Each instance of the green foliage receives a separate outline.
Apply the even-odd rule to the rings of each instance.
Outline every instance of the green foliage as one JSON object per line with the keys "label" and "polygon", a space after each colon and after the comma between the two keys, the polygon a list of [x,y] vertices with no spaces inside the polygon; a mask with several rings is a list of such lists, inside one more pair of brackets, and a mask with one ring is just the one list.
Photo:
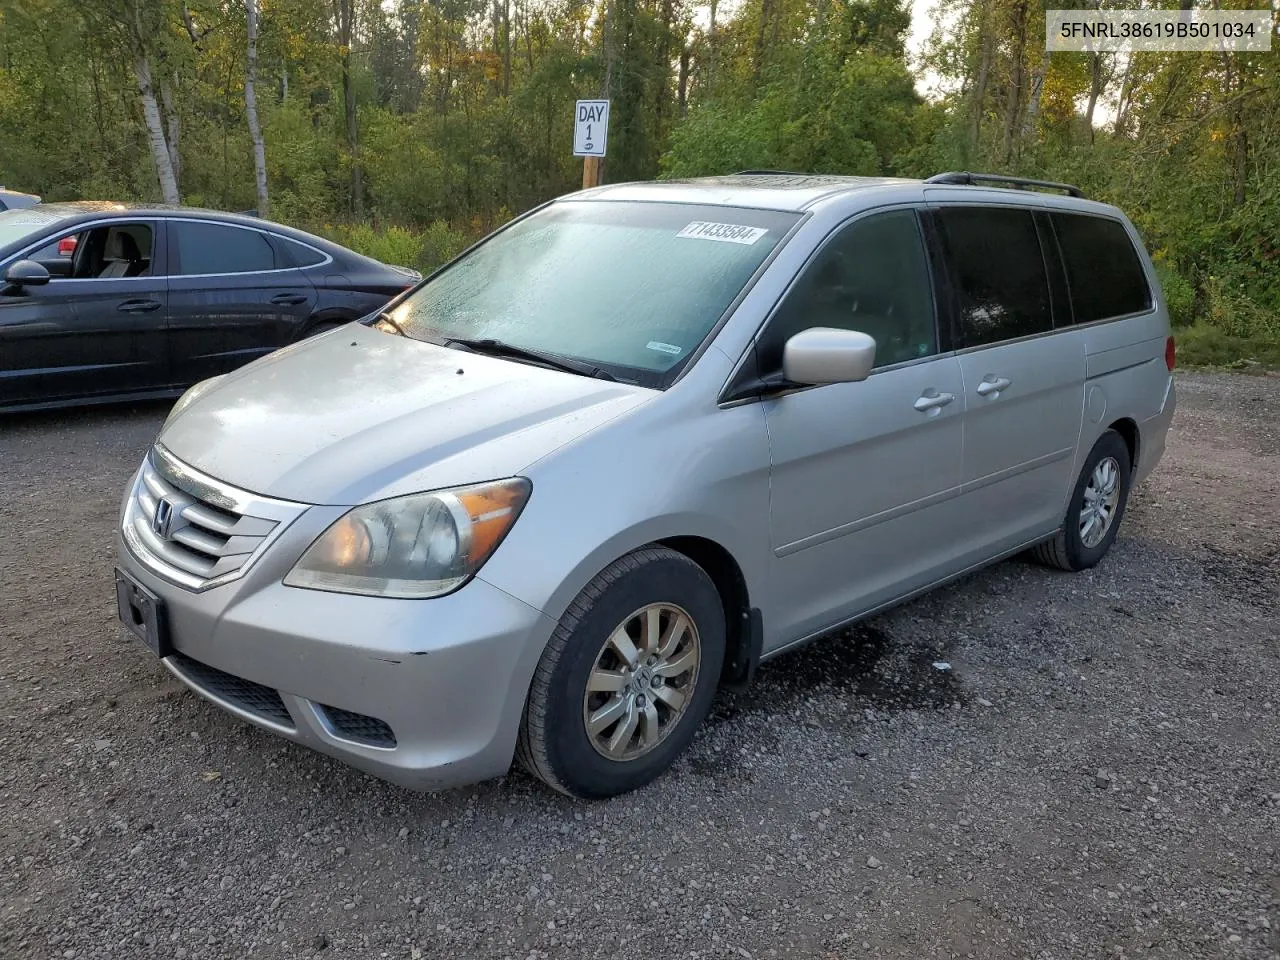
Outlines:
{"label": "green foliage", "polygon": [[466,230],[453,227],[443,221],[435,221],[421,231],[394,225],[379,229],[367,223],[340,224],[323,224],[313,227],[314,231],[359,253],[388,264],[414,267],[425,274],[432,271],[455,256],[478,237]]}
{"label": "green foliage", "polygon": [[[606,181],[718,174],[752,167],[921,178],[949,168],[1014,173],[1070,182],[1129,213],[1152,251],[1172,317],[1195,355],[1270,355],[1280,333],[1280,63],[1273,53],[1045,54],[1043,6],[1019,0],[938,0],[934,35],[919,59],[908,60],[905,43],[911,12],[906,0],[752,0],[719,4],[713,30],[707,7],[657,0],[260,0],[256,98],[263,133],[272,218],[318,229],[380,260],[431,270],[512,214],[578,188],[583,165],[570,154],[574,99],[607,96],[612,102]],[[248,36],[243,5],[222,0],[0,0],[0,183],[48,198],[158,199],[163,156],[173,157],[183,202],[236,210],[257,205],[245,95]],[[152,103],[140,89],[138,67],[150,70]],[[924,79],[938,84],[926,101],[917,90]]]}
{"label": "green foliage", "polygon": [[1162,259],[1156,258],[1155,263],[1156,272],[1164,296],[1172,323],[1176,327],[1188,326],[1195,321],[1196,287]]}
{"label": "green foliage", "polygon": [[1216,367],[1259,371],[1280,368],[1280,340],[1269,340],[1236,336],[1206,321],[1202,321],[1176,332],[1178,364],[1183,367]]}

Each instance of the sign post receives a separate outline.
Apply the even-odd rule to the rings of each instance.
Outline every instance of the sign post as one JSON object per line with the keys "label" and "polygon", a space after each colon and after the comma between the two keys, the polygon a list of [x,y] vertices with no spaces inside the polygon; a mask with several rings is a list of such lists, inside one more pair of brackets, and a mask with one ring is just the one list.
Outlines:
{"label": "sign post", "polygon": [[573,154],[584,158],[583,177],[583,190],[600,184],[600,161],[606,154],[609,108],[610,100],[580,100],[576,102]]}

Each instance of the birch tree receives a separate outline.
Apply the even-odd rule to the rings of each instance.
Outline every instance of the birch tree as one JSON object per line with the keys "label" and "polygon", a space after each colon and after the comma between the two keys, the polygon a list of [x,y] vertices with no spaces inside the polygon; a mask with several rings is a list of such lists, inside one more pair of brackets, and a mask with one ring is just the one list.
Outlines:
{"label": "birch tree", "polygon": [[258,216],[265,217],[269,216],[269,203],[264,142],[258,114],[255,85],[257,80],[258,17],[257,0],[245,0],[247,33],[247,57],[244,90],[247,123],[252,141]]}

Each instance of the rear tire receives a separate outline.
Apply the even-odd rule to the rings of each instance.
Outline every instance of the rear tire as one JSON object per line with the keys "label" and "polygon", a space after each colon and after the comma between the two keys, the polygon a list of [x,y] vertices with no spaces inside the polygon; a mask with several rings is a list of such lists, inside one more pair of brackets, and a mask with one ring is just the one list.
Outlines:
{"label": "rear tire", "polygon": [[1131,484],[1132,466],[1127,444],[1117,432],[1109,430],[1100,437],[1086,459],[1074,488],[1063,526],[1053,538],[1032,548],[1031,555],[1038,562],[1049,567],[1076,572],[1092,567],[1108,552],[1116,537],[1124,513]]}
{"label": "rear tire", "polygon": [[717,687],[725,650],[725,621],[720,597],[706,572],[686,556],[664,547],[646,547],[624,556],[602,571],[569,605],[540,660],[527,699],[516,756],[524,768],[556,790],[580,798],[603,798],[634,790],[663,773],[686,748],[709,709]]}

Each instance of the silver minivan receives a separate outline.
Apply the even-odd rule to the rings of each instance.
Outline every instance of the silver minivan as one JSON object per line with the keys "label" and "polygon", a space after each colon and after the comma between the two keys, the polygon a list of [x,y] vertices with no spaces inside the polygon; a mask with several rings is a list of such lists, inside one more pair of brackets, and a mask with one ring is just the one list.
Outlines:
{"label": "silver minivan", "polygon": [[760,661],[1022,550],[1067,571],[1096,565],[1114,542],[1129,492],[1159,461],[1174,408],[1173,339],[1152,265],[1126,216],[1063,185],[952,173],[921,181],[752,173],[701,180],[607,186],[565,197],[517,219],[372,316],[195,386],[177,403],[123,499],[117,597],[121,618],[183,683],[243,719],[407,787],[438,788],[504,774],[515,760],[552,787],[581,798],[634,790],[671,765],[689,743],[719,687],[748,684]]}

